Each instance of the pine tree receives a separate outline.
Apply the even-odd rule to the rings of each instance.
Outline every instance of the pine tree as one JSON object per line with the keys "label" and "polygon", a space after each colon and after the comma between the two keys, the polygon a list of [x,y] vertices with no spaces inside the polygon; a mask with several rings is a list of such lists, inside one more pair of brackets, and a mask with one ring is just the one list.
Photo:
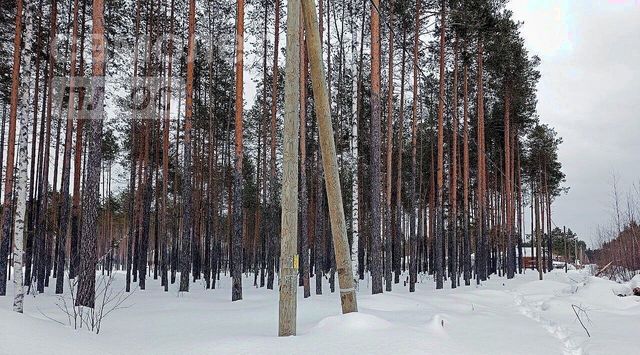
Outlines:
{"label": "pine tree", "polygon": [[416,193],[417,163],[417,136],[418,114],[418,52],[420,28],[421,1],[417,0],[416,5],[413,56],[413,87],[412,120],[412,147],[411,170],[410,193],[411,204],[410,219],[410,269],[409,286],[410,292],[414,292],[417,279],[418,263],[417,264],[418,250],[418,246],[416,226],[416,221],[417,199]]}
{"label": "pine tree", "polygon": [[189,277],[191,269],[191,249],[193,244],[192,203],[191,197],[192,189],[191,178],[192,180],[192,144],[191,140],[192,130],[193,100],[193,91],[195,55],[195,0],[189,0],[188,35],[188,46],[187,69],[185,115],[184,128],[184,162],[182,184],[183,209],[181,254],[180,265],[181,276],[180,281],[180,291],[189,292]]}
{"label": "pine tree", "polygon": [[438,108],[438,119],[437,166],[437,190],[436,194],[437,200],[436,214],[437,214],[436,220],[437,230],[436,234],[435,257],[436,286],[437,290],[443,288],[444,266],[444,257],[443,253],[445,233],[444,222],[444,199],[443,180],[444,168],[443,164],[444,152],[444,132],[443,128],[445,91],[444,87],[445,77],[445,28],[446,8],[445,1],[441,1],[440,20],[440,33],[439,66],[439,85]]}
{"label": "pine tree", "polygon": [[244,0],[237,1],[236,36],[236,59],[235,84],[236,88],[235,101],[235,148],[233,182],[233,223],[232,246],[232,276],[233,280],[232,293],[232,301],[242,300],[242,270],[243,260],[242,241],[243,237],[242,218],[243,164],[243,79],[244,35]]}
{"label": "pine tree", "polygon": [[82,237],[80,245],[80,255],[81,255],[77,298],[76,305],[93,308],[95,303],[95,270],[97,259],[96,245],[98,237],[98,220],[99,194],[100,170],[102,158],[101,139],[102,135],[104,106],[103,108],[105,81],[105,48],[106,42],[104,30],[104,4],[102,0],[94,0],[92,16],[93,29],[92,38],[92,110],[88,133],[88,143],[87,176],[83,196]]}
{"label": "pine tree", "polygon": [[381,223],[380,213],[381,209],[380,198],[380,123],[381,119],[380,96],[380,29],[378,9],[379,9],[379,0],[374,0],[371,11],[371,56],[372,60],[371,67],[372,72],[371,77],[372,86],[371,93],[371,105],[372,109],[371,124],[370,168],[371,190],[371,260],[372,286],[372,294],[382,293],[382,264],[381,233],[380,229]]}
{"label": "pine tree", "polygon": [[[386,161],[385,172],[386,176],[385,185],[386,192],[385,199],[384,222],[385,229],[384,232],[384,240],[385,270],[384,274],[385,282],[385,291],[392,291],[392,278],[391,274],[393,267],[393,249],[392,245],[393,227],[393,210],[392,205],[393,203],[392,190],[393,185],[392,180],[393,174],[392,170],[393,152],[393,117],[394,109],[393,105],[394,83],[393,67],[394,63],[394,31],[389,31],[388,46],[388,64],[387,111],[386,140]],[[390,19],[389,17],[390,26],[394,26],[395,20],[395,2],[391,0],[389,4],[390,12]]]}
{"label": "pine tree", "polygon": [[[70,80],[69,85],[70,89],[69,94],[69,99],[65,133],[65,146],[63,156],[61,193],[62,201],[60,208],[59,218],[58,222],[57,245],[58,252],[57,259],[58,268],[56,278],[56,293],[63,293],[64,278],[65,248],[67,236],[70,204],[69,194],[70,176],[70,164],[72,147],[73,121],[73,111],[76,83],[78,72],[76,68],[77,64],[77,46],[78,26],[79,0],[74,0],[74,6],[73,15],[74,21],[72,35]],[[70,264],[70,277],[75,276],[76,262],[74,255],[70,255]],[[79,170],[75,175],[80,176]]]}

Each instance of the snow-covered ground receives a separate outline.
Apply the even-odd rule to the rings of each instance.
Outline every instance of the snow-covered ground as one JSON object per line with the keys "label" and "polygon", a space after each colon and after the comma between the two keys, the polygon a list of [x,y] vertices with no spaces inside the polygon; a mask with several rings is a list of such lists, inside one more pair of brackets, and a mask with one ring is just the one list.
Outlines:
{"label": "snow-covered ground", "polygon": [[[7,297],[0,297],[0,354],[391,354],[636,354],[640,330],[640,297],[617,297],[615,291],[619,286],[613,282],[588,276],[584,272],[555,270],[537,282],[537,272],[528,271],[512,280],[495,277],[479,286],[435,290],[431,279],[422,278],[412,294],[402,284],[394,285],[394,292],[372,296],[366,281],[360,283],[359,313],[341,315],[338,293],[330,293],[326,283],[323,295],[304,299],[300,288],[298,294],[298,336],[285,338],[277,338],[278,310],[278,291],[252,287],[252,276],[244,280],[244,301],[230,302],[230,280],[224,276],[217,290],[205,290],[201,282],[192,283],[190,293],[177,294],[177,283],[166,293],[159,287],[159,280],[148,280],[145,292],[138,290],[123,304],[126,308],[116,310],[106,317],[99,335],[56,323],[54,319],[66,324],[68,316],[55,305],[60,302],[50,287],[44,295],[26,297],[24,315],[11,312],[12,284]],[[116,274],[114,291],[124,286],[124,274]],[[577,318],[572,304],[580,316],[591,337],[587,335]]]}

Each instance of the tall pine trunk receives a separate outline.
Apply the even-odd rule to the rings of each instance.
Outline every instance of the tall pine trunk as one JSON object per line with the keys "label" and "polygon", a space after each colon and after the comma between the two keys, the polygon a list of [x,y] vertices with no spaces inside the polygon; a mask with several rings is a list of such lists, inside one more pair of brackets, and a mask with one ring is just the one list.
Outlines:
{"label": "tall pine trunk", "polygon": [[476,269],[476,279],[477,283],[486,280],[487,276],[487,262],[488,248],[487,244],[486,207],[487,200],[485,196],[486,190],[485,152],[484,123],[484,101],[483,78],[483,46],[482,39],[480,37],[477,50],[477,108],[477,145],[478,149],[477,158],[478,162],[477,165],[477,206],[478,208],[476,222],[477,229],[476,250],[476,257],[475,261]]}
{"label": "tall pine trunk", "polygon": [[504,111],[504,163],[506,210],[506,229],[505,227],[507,249],[506,253],[507,261],[507,278],[510,279],[514,277],[515,271],[515,249],[513,243],[513,219],[512,208],[513,204],[512,191],[511,156],[511,144],[510,114],[511,94],[507,86],[505,94]]}
{"label": "tall pine trunk", "polygon": [[92,19],[93,26],[92,43],[92,111],[88,134],[88,145],[87,174],[83,198],[82,235],[80,253],[81,257],[79,274],[78,293],[76,305],[93,308],[95,303],[95,269],[97,260],[96,253],[96,245],[98,238],[98,210],[100,203],[99,185],[102,154],[101,144],[104,109],[103,105],[104,99],[105,50],[106,40],[104,33],[104,5],[103,0],[94,0]]}
{"label": "tall pine trunk", "polygon": [[[63,156],[61,191],[62,204],[59,206],[60,210],[59,214],[57,240],[57,245],[58,253],[57,258],[56,293],[62,293],[64,282],[64,270],[66,241],[67,237],[70,205],[69,191],[70,179],[70,167],[72,144],[75,86],[78,74],[76,66],[77,60],[77,47],[78,25],[80,21],[78,20],[79,4],[78,0],[74,0],[74,23],[72,32],[71,59],[68,108],[65,133],[65,144]],[[70,278],[75,277],[75,267],[77,263],[72,254],[70,258],[70,262],[74,267],[70,267]],[[74,175],[80,176],[80,171],[76,171]],[[78,112],[83,111],[80,106]]]}
{"label": "tall pine trunk", "polygon": [[238,0],[237,5],[236,32],[236,59],[235,86],[236,90],[235,97],[235,149],[233,179],[233,219],[232,226],[233,230],[232,239],[232,261],[231,272],[233,281],[232,286],[232,301],[242,300],[242,272],[243,254],[242,250],[243,228],[242,218],[243,170],[243,81],[244,31],[244,0]]}
{"label": "tall pine trunk", "polygon": [[276,220],[277,216],[276,197],[276,133],[276,122],[278,90],[278,79],[279,75],[278,64],[280,16],[280,0],[275,0],[274,43],[274,55],[272,73],[271,98],[271,110],[270,131],[269,140],[270,144],[269,181],[268,185],[269,187],[269,225],[267,245],[268,245],[268,274],[267,289],[273,289],[274,275],[276,267],[277,246],[277,225]]}
{"label": "tall pine trunk", "polygon": [[451,203],[450,222],[451,234],[449,259],[451,259],[450,264],[450,269],[451,287],[456,289],[458,281],[458,246],[457,235],[458,231],[457,227],[458,223],[457,206],[457,180],[458,172],[457,153],[458,143],[457,144],[458,133],[458,46],[457,37],[454,44],[454,67],[453,88],[452,131],[451,164],[451,182],[450,195]]}
{"label": "tall pine trunk", "polygon": [[[80,189],[82,181],[81,175],[83,140],[83,131],[85,120],[84,116],[86,112],[79,110],[77,118],[76,141],[76,145],[74,157],[74,161],[73,194],[71,222],[70,258],[69,271],[70,277],[75,277],[78,261],[78,246],[81,238],[80,223],[81,208],[80,203]],[[83,2],[82,13],[83,14],[81,23],[83,24],[80,33],[80,49],[79,53],[80,57],[80,75],[84,77],[84,46],[85,28],[84,23],[86,2]],[[83,90],[78,93],[78,106],[83,107],[85,96],[85,91]]]}
{"label": "tall pine trunk", "polygon": [[410,292],[414,292],[417,279],[417,259],[418,249],[416,231],[416,218],[417,202],[416,189],[417,167],[417,125],[418,113],[417,109],[418,99],[418,50],[420,30],[420,6],[421,2],[417,0],[417,7],[415,17],[414,48],[413,46],[413,88],[412,111],[412,152],[411,167],[410,198],[411,202],[410,221],[410,239],[409,248],[410,246],[409,288]]}
{"label": "tall pine trunk", "polygon": [[[389,30],[388,51],[388,79],[386,141],[386,169],[385,167],[386,178],[385,189],[386,187],[384,217],[384,268],[385,290],[392,291],[392,276],[391,274],[393,266],[392,233],[393,229],[392,218],[392,181],[393,173],[392,169],[393,153],[393,116],[394,111],[393,106],[394,82],[393,68],[394,58],[394,32]],[[394,0],[391,0],[389,4],[390,8],[390,21],[393,25],[395,21],[395,13]]]}
{"label": "tall pine trunk", "polygon": [[462,246],[463,268],[463,277],[466,287],[470,285],[472,269],[471,260],[471,244],[469,226],[470,215],[469,212],[469,141],[468,104],[468,67],[465,62],[463,72],[463,223],[464,233]]}
{"label": "tall pine trunk", "polygon": [[183,211],[181,252],[180,265],[181,276],[180,281],[180,291],[189,292],[189,275],[191,268],[191,253],[193,233],[192,214],[193,201],[191,197],[192,189],[192,145],[191,141],[192,129],[193,101],[193,89],[195,57],[195,0],[189,0],[188,24],[188,46],[187,69],[186,96],[184,130],[184,162],[182,184]]}
{"label": "tall pine trunk", "polygon": [[371,257],[371,262],[372,294],[382,293],[382,266],[381,233],[380,229],[381,225],[380,184],[380,129],[381,121],[380,94],[380,27],[378,10],[379,6],[379,0],[373,0],[373,5],[371,9],[371,68],[372,72],[371,77],[371,110],[372,114],[371,119],[370,163],[371,203],[371,233],[370,237]]}
{"label": "tall pine trunk", "polygon": [[437,203],[436,211],[437,219],[436,224],[437,226],[435,252],[436,289],[443,289],[444,265],[443,244],[445,236],[444,219],[443,215],[444,211],[443,205],[444,201],[443,178],[444,168],[443,164],[444,150],[444,132],[443,128],[444,112],[444,102],[445,90],[444,86],[445,76],[445,15],[446,8],[445,1],[441,1],[441,5],[439,63],[439,86],[438,109],[438,117],[437,130],[438,134],[437,143],[437,189],[436,193]]}

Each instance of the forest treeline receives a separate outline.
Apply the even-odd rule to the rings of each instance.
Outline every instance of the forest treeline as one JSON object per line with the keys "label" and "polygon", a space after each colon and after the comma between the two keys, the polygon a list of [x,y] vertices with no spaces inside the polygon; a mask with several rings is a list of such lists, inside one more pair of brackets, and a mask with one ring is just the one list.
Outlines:
{"label": "forest treeline", "polygon": [[[614,172],[612,176],[611,207],[611,214],[609,223],[598,226],[597,237],[593,250],[587,250],[587,256],[594,262],[603,268],[602,273],[617,282],[625,282],[631,280],[635,275],[640,274],[640,227],[638,223],[638,214],[640,210],[640,188],[635,182],[628,191],[622,191],[619,179]],[[607,269],[603,267],[608,265]]]}
{"label": "forest treeline", "polygon": [[[273,289],[279,269],[282,136],[286,2],[279,0],[196,1],[192,0],[2,0],[0,28],[0,102],[2,106],[2,231],[0,247],[0,294],[4,296],[12,265],[24,271],[24,284],[31,292],[44,292],[45,286],[64,293],[66,276],[78,280],[78,305],[93,306],[95,269],[125,272],[127,292],[158,278],[164,289],[179,281],[180,291],[188,291],[191,282],[202,279],[207,288],[215,288],[217,280],[230,274],[233,279],[232,300],[242,299],[242,275],[252,275],[255,286]],[[540,274],[552,268],[552,203],[566,189],[557,151],[562,139],[535,114],[539,58],[527,51],[517,22],[502,0],[353,0],[319,1],[317,11],[352,262],[358,279],[370,278],[371,291],[376,294],[405,284],[413,292],[419,274],[432,274],[437,288],[482,282],[495,273],[510,278],[522,271],[525,230],[529,230]],[[336,268],[307,53],[300,45],[299,226],[298,230],[299,282],[305,297],[322,292],[325,277],[334,292]],[[531,226],[525,225],[525,213],[530,215]]]}

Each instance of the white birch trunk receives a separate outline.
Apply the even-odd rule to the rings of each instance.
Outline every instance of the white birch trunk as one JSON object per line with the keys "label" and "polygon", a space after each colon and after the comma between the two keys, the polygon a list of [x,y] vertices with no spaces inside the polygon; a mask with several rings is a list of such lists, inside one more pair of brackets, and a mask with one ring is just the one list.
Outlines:
{"label": "white birch trunk", "polygon": [[359,214],[358,193],[358,147],[357,102],[357,88],[356,62],[358,57],[357,50],[357,30],[351,20],[351,32],[352,36],[351,47],[351,65],[352,87],[351,135],[350,146],[351,150],[353,182],[352,195],[352,237],[351,256],[353,273],[356,287],[358,284],[358,276],[359,264],[358,266],[359,230],[358,218]]}
{"label": "white birch trunk", "polygon": [[27,181],[28,157],[28,144],[30,104],[29,106],[31,74],[31,52],[33,33],[33,28],[31,18],[31,12],[28,7],[25,11],[25,16],[26,32],[24,40],[25,46],[24,45],[25,63],[20,87],[19,122],[20,130],[18,140],[18,172],[16,186],[17,203],[15,217],[13,260],[14,283],[15,295],[13,306],[13,310],[22,314],[23,310],[24,289],[23,284],[23,241],[25,221]]}

